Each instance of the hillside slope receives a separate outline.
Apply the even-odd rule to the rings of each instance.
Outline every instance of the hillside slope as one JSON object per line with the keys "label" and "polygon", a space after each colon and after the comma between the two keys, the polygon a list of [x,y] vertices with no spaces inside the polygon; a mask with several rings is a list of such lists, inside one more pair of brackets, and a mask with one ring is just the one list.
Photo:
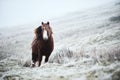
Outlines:
{"label": "hillside slope", "polygon": [[55,44],[55,48],[50,58],[49,62],[45,64],[43,62],[41,66],[42,67],[31,68],[29,67],[30,63],[31,55],[31,43],[34,37],[33,30],[39,25],[37,24],[16,26],[12,28],[1,28],[0,31],[0,75],[1,79],[6,80],[119,80],[120,78],[120,11],[119,13],[120,7],[120,2],[116,0],[116,2],[100,6],[95,8],[73,13],[70,14],[59,18],[56,18],[56,20],[51,21],[51,24],[54,34],[53,33]]}

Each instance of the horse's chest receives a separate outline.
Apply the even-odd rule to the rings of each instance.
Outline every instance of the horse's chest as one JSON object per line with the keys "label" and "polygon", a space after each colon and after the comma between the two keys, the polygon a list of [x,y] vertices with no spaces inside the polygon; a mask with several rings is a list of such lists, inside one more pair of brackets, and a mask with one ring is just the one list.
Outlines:
{"label": "horse's chest", "polygon": [[40,40],[42,41],[39,41],[38,48],[39,49],[41,54],[47,54],[52,52],[53,48],[53,41],[52,40],[44,41]]}
{"label": "horse's chest", "polygon": [[48,51],[52,48],[51,47],[50,43],[46,42],[42,44],[41,47],[41,51],[46,52],[44,51]]}
{"label": "horse's chest", "polygon": [[49,49],[50,45],[48,44],[44,44],[41,49],[45,50]]}

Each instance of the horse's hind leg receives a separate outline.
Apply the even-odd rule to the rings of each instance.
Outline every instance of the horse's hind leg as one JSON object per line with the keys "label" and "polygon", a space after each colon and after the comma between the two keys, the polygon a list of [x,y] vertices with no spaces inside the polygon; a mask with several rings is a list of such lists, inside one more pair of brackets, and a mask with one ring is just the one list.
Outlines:
{"label": "horse's hind leg", "polygon": [[35,64],[32,60],[30,67],[35,67]]}
{"label": "horse's hind leg", "polygon": [[34,54],[36,53],[32,53],[32,58],[31,67],[35,67],[35,63],[36,61],[37,55]]}

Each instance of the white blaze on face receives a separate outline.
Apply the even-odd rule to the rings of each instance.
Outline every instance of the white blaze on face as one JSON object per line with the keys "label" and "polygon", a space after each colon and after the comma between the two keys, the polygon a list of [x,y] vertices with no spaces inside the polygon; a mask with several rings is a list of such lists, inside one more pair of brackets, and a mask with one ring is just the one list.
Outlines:
{"label": "white blaze on face", "polygon": [[43,30],[43,39],[46,40],[48,39],[47,31],[45,30]]}

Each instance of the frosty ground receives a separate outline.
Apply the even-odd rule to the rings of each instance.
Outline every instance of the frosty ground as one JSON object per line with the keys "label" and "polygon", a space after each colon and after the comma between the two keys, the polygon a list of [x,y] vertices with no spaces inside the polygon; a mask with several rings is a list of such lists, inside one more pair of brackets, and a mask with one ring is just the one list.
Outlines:
{"label": "frosty ground", "polygon": [[34,29],[40,25],[40,21],[32,24],[16,26],[5,28],[0,28],[0,78],[3,80],[120,80],[120,11],[119,13],[120,7],[120,2],[116,0],[116,2],[112,2],[105,5],[98,6],[98,7],[82,11],[75,12],[56,19],[50,21],[50,24],[53,30],[54,35],[53,33],[55,44],[55,48],[50,58],[48,63],[42,63],[41,67],[32,68],[28,67],[30,66],[31,56],[31,43],[33,39],[34,35]]}

